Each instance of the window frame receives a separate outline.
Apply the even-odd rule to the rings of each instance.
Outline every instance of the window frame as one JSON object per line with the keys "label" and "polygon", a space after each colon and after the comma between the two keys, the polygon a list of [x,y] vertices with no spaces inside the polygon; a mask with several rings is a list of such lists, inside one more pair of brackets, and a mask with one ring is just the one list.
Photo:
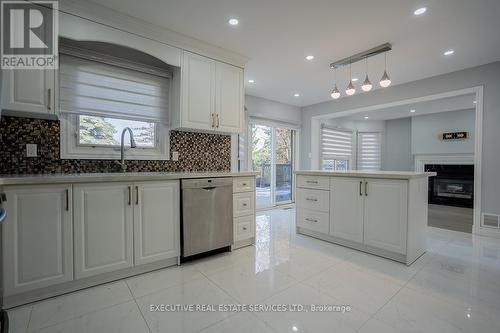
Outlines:
{"label": "window frame", "polygon": [[[121,155],[120,146],[86,145],[80,145],[78,137],[79,129],[78,125],[79,121],[79,114],[64,114],[59,116],[61,129],[60,136],[60,149],[61,159],[120,159]],[[133,148],[135,149],[126,148],[126,155],[127,159],[136,160],[170,160],[170,136],[169,129],[167,125],[155,122],[155,148],[143,147]],[[118,117],[109,117],[113,119]],[[117,118],[120,119],[127,119],[125,118]]]}

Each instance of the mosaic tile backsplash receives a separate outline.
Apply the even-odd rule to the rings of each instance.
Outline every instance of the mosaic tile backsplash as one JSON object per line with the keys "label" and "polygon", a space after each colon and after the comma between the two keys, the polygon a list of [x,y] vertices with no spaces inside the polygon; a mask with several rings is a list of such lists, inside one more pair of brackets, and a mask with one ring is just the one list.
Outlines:
{"label": "mosaic tile backsplash", "polygon": [[[0,120],[0,174],[31,174],[54,173],[85,173],[108,172],[119,172],[119,166],[112,160],[61,159],[59,142],[60,128],[58,120],[51,120],[2,116]],[[179,151],[179,161],[133,160],[127,160],[127,172],[197,172],[214,171],[223,172],[230,171],[231,155],[231,138],[227,135],[174,131],[170,133],[170,145],[171,151]],[[34,143],[38,145],[38,157],[26,157],[26,143]]]}

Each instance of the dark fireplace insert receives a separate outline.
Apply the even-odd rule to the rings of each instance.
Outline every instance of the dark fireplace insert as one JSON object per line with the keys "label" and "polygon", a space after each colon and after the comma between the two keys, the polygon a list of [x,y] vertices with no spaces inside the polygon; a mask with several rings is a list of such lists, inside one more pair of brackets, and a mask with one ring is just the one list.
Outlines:
{"label": "dark fireplace insert", "polygon": [[428,199],[430,204],[453,206],[471,208],[473,208],[474,182],[474,165],[455,165],[429,164],[425,166],[425,171],[432,172],[436,172],[437,176],[429,178],[429,194]]}

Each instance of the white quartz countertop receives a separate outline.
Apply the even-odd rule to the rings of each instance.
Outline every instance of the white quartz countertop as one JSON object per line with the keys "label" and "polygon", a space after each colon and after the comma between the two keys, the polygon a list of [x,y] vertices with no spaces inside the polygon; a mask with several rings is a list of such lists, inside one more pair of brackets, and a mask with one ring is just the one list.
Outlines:
{"label": "white quartz countertop", "polygon": [[359,170],[341,171],[334,171],[312,170],[306,170],[302,171],[295,171],[295,175],[322,176],[351,177],[374,178],[404,179],[410,179],[424,177],[436,176],[436,172],[417,172],[395,171],[363,171]]}
{"label": "white quartz countertop", "polygon": [[180,173],[152,172],[131,172],[129,173],[91,173],[69,174],[43,174],[21,175],[0,175],[0,185],[24,185],[45,184],[68,183],[112,182],[126,182],[141,181],[170,180],[181,179],[204,178],[229,177],[252,177],[256,176],[257,172],[232,172]]}

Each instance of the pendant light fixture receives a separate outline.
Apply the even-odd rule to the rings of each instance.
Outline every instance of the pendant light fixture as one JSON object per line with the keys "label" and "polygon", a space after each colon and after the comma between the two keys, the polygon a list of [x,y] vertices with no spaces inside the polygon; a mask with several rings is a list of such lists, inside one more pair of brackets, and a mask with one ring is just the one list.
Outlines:
{"label": "pendant light fixture", "polygon": [[349,84],[346,89],[346,94],[350,96],[354,94],[356,90],[352,82],[351,62],[349,64]]}
{"label": "pendant light fixture", "polygon": [[385,59],[385,66],[384,73],[379,83],[381,87],[385,88],[389,86],[391,83],[390,77],[388,76],[387,71],[387,54],[385,51],[384,55]]}
{"label": "pendant light fixture", "polygon": [[334,99],[338,99],[341,95],[341,94],[337,87],[336,80],[336,68],[334,68],[334,78],[335,84],[333,89],[331,93],[331,97]]}
{"label": "pendant light fixture", "polygon": [[363,91],[367,92],[371,90],[373,86],[368,77],[368,58],[365,58],[366,70],[366,76],[364,81],[361,87]]}

